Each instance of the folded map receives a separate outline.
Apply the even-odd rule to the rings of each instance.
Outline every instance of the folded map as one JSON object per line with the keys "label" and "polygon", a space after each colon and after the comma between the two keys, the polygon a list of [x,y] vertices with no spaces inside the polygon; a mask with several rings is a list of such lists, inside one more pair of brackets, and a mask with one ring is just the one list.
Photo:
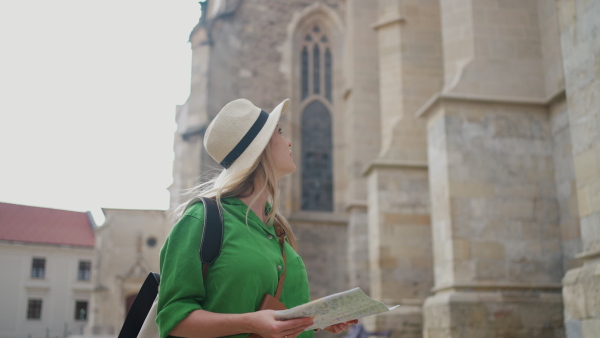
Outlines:
{"label": "folded map", "polygon": [[275,312],[275,318],[279,320],[283,320],[306,317],[312,317],[315,324],[305,330],[322,329],[331,325],[389,311],[394,309],[398,306],[388,307],[381,302],[373,299],[368,296],[358,287],[353,289],[330,295],[290,309]]}

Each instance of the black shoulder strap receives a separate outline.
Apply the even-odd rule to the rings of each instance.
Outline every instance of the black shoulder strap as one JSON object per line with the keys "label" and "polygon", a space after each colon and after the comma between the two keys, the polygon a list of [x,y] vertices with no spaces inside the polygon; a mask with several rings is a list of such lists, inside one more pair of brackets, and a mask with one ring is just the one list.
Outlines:
{"label": "black shoulder strap", "polygon": [[[202,197],[200,199],[203,203],[205,207],[204,218],[204,229],[202,235],[199,252],[200,257],[203,267],[203,277],[205,277],[209,267],[220,255],[223,238],[223,220],[220,208],[214,199]],[[157,295],[160,281],[160,275],[154,272],[150,272],[139,291],[127,314],[125,321],[117,338],[133,338],[137,337]]]}
{"label": "black shoulder strap", "polygon": [[150,272],[144,282],[140,290],[127,314],[126,318],[119,334],[117,338],[133,338],[137,337],[157,295],[160,280],[160,276],[158,273]]}
{"label": "black shoulder strap", "polygon": [[200,199],[204,205],[205,209],[204,216],[204,224],[199,253],[203,268],[203,277],[205,278],[211,264],[220,256],[223,239],[223,218],[220,209],[215,199],[200,197]]}

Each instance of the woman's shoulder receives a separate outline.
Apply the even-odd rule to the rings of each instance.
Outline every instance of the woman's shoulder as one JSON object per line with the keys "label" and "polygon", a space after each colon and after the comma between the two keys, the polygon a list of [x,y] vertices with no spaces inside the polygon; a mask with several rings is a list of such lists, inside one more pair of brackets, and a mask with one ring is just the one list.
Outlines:
{"label": "woman's shoulder", "polygon": [[[220,200],[219,211],[222,217],[226,214],[231,212],[236,213],[236,210],[242,210],[245,205],[239,198],[235,197],[225,197]],[[188,205],[183,214],[181,219],[191,218],[195,218],[200,220],[204,220],[205,216],[205,207],[202,201],[199,199],[192,202]]]}
{"label": "woman's shoulder", "polygon": [[204,219],[205,208],[203,203],[201,203],[203,202],[199,200],[195,202],[193,202],[188,206],[182,216],[182,218],[186,218],[191,217],[196,218],[202,220]]}

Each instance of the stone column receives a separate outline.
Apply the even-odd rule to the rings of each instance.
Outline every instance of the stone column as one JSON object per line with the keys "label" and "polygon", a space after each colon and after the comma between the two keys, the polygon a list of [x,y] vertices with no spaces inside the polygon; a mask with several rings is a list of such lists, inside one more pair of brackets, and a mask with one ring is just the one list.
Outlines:
{"label": "stone column", "polygon": [[433,283],[431,237],[427,172],[426,166],[406,164],[387,165],[375,164],[367,170],[369,195],[368,203],[370,288],[372,296],[388,305],[400,305],[400,309],[380,315],[368,318],[366,322],[368,330],[383,331],[392,330],[394,337],[420,338],[422,329],[422,316],[421,307],[425,298],[429,295]]}
{"label": "stone column", "polygon": [[419,112],[427,121],[429,177],[431,198],[435,271],[434,296],[428,298],[424,306],[424,337],[563,337],[561,290],[562,252],[554,168],[553,141],[548,107],[553,100],[546,94],[537,1],[463,0],[440,1],[444,52],[444,90],[430,100]]}
{"label": "stone column", "polygon": [[377,8],[368,2],[357,0],[347,0],[345,41],[344,50],[344,76],[345,82],[343,107],[345,119],[343,120],[346,149],[345,154],[345,170],[347,181],[344,199],[345,203],[345,208],[348,213],[348,261],[349,283],[350,287],[359,286],[366,293],[370,292],[368,260],[367,187],[366,179],[363,175],[363,170],[366,165],[375,158],[380,147],[379,140],[380,129],[379,108],[378,65],[378,56],[373,51],[377,49],[377,37],[375,32],[371,29],[370,24],[376,20]]}
{"label": "stone column", "polygon": [[443,98],[432,108],[428,119],[429,161],[435,267],[435,295],[427,299],[424,307],[425,325],[425,337],[483,337],[501,334],[511,337],[549,337],[562,332],[562,308],[559,283],[562,269],[562,255],[555,194],[551,135],[549,127],[547,109],[540,105],[498,102],[494,104],[454,98]]}
{"label": "stone column", "polygon": [[568,338],[584,338],[598,337],[600,330],[600,272],[600,86],[600,8],[600,1],[557,0],[562,52],[564,61],[563,66],[565,77],[576,184],[583,250],[578,256],[583,263],[581,267],[569,270],[563,280],[563,294],[566,330]]}
{"label": "stone column", "polygon": [[392,330],[394,335],[400,337],[421,337],[422,325],[421,305],[430,292],[433,282],[431,238],[425,122],[415,118],[415,112],[430,96],[441,88],[442,78],[442,59],[438,1],[412,0],[408,1],[384,0],[378,2],[378,19],[372,26],[378,38],[381,135],[381,149],[377,157],[363,172],[368,179],[369,262],[371,274],[371,295],[390,305],[401,305],[399,310],[373,317],[367,323],[369,329],[379,331]]}
{"label": "stone column", "polygon": [[192,50],[192,73],[190,95],[184,105],[177,106],[176,115],[177,129],[174,136],[174,150],[175,156],[173,166],[173,183],[169,188],[171,206],[176,206],[184,202],[184,191],[198,184],[198,177],[206,171],[207,164],[214,162],[203,149],[203,138],[205,129],[210,121],[207,112],[208,76],[210,56],[210,46],[207,42],[206,31],[198,24],[189,36]]}

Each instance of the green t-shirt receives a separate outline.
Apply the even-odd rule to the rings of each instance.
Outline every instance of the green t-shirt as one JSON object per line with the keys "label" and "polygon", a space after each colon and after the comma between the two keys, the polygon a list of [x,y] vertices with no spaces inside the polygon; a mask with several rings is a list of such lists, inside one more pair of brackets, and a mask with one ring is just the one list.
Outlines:
{"label": "green t-shirt", "polygon": [[[224,236],[221,256],[210,266],[205,281],[202,275],[202,266],[198,254],[204,219],[204,207],[202,203],[197,203],[189,207],[183,216],[173,228],[160,253],[160,267],[161,279],[156,321],[161,338],[165,338],[180,321],[187,317],[190,312],[200,309],[218,313],[245,313],[257,311],[265,292],[274,295],[276,290],[279,276],[283,271],[283,262],[280,245],[273,227],[265,225],[250,209],[246,225],[246,204],[237,198],[222,198],[224,229]],[[280,301],[289,308],[306,303],[310,300],[308,281],[305,267],[301,258],[286,241],[285,248],[287,264],[287,271]],[[313,331],[305,331],[298,337],[313,338]],[[247,337],[247,333],[231,337]]]}

